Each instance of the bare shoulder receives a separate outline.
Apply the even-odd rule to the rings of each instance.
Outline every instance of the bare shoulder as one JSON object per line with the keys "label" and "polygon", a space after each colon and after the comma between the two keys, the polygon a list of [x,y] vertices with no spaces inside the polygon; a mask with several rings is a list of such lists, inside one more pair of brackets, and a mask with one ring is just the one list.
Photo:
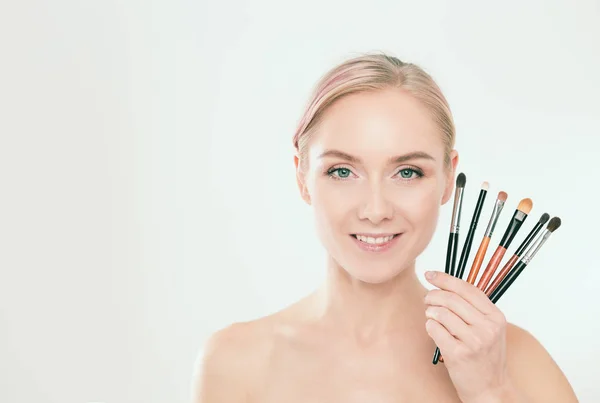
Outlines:
{"label": "bare shoulder", "polygon": [[532,334],[520,327],[509,323],[507,329],[507,352],[508,368],[512,379],[518,389],[524,393],[528,401],[550,403],[555,402],[559,403],[579,402],[569,382],[560,368],[548,352]]}
{"label": "bare shoulder", "polygon": [[247,322],[240,322],[229,325],[213,333],[204,344],[196,360],[192,382],[192,403],[234,403],[247,401],[249,390],[259,380],[261,367],[268,353],[271,338],[269,332],[269,320],[265,318]]}
{"label": "bare shoulder", "polygon": [[304,298],[274,313],[250,321],[233,323],[213,333],[204,344],[195,362],[191,387],[192,403],[235,403],[252,401],[252,395],[263,383],[269,368],[270,360],[274,353],[275,349],[281,347],[281,341],[287,339],[290,333],[297,323],[301,322],[306,312],[306,307],[310,306],[311,294]]}

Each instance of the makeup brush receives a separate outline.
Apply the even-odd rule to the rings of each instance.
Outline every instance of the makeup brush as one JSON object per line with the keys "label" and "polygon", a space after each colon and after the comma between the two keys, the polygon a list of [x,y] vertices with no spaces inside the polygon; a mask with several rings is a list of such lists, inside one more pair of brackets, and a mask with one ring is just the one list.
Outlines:
{"label": "makeup brush", "polygon": [[554,231],[560,227],[561,221],[559,217],[552,217],[543,233],[538,237],[533,245],[527,250],[523,256],[510,272],[506,275],[492,292],[489,297],[492,302],[496,303],[525,268],[531,261],[535,255]]}
{"label": "makeup brush", "polygon": [[477,285],[481,290],[485,290],[502,259],[506,251],[528,215],[532,208],[533,204],[531,199],[527,198],[521,200],[516,210],[515,211],[499,245],[491,258]]}
{"label": "makeup brush", "polygon": [[455,276],[462,279],[467,261],[469,256],[474,236],[482,209],[487,193],[489,186],[488,182],[483,182],[474,212],[461,254]]}
{"label": "makeup brush", "polygon": [[498,194],[495,205],[491,216],[483,239],[482,240],[477,252],[467,279],[467,282],[474,284],[483,261],[485,257],[490,240],[497,222],[508,196],[506,192],[500,191]]}
{"label": "makeup brush", "polygon": [[529,246],[535,237],[539,232],[543,226],[548,221],[550,217],[548,213],[544,213],[540,218],[533,228],[529,233],[525,239],[521,244],[517,250],[496,276],[492,283],[486,288],[485,292],[489,296],[493,290],[501,281],[508,273],[528,246]]}
{"label": "makeup brush", "polygon": [[[483,182],[470,226],[463,248],[456,273],[456,277],[460,278],[462,279],[470,251],[474,235],[485,199],[489,186],[488,182]],[[437,364],[438,361],[443,362],[443,358],[440,353],[439,348],[436,347],[433,360],[433,364]]]}
{"label": "makeup brush", "polygon": [[[445,273],[455,276],[455,264],[456,260],[460,221],[464,188],[466,184],[466,177],[463,172],[457,176],[456,185],[450,232],[448,242],[446,258]],[[432,363],[437,364],[440,356],[440,349],[436,346]]]}
{"label": "makeup brush", "polygon": [[445,272],[453,276],[455,275],[455,267],[460,223],[464,188],[466,184],[466,176],[461,172],[456,179],[456,185],[452,215],[450,233],[448,241],[446,260]]}
{"label": "makeup brush", "polygon": [[[559,217],[555,217],[550,220],[545,231],[537,239],[533,245],[527,251],[521,259],[516,265],[500,282],[498,286],[494,288],[490,294],[488,294],[488,298],[495,304],[506,291],[524,269],[531,261],[537,252],[554,231],[560,227],[561,221]],[[526,237],[533,239],[534,235],[532,236],[533,231]],[[547,218],[543,215],[540,222],[545,218],[547,222]],[[443,362],[443,358],[441,356],[439,361]],[[544,225],[541,223],[540,227]],[[530,243],[530,240],[526,242]]]}

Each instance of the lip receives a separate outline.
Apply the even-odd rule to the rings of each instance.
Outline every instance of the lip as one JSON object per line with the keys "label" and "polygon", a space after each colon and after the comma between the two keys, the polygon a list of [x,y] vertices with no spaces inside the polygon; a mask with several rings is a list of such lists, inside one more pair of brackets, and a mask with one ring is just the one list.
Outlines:
{"label": "lip", "polygon": [[374,238],[390,236],[394,235],[398,235],[398,233],[353,233],[352,235],[356,236],[357,235],[368,237],[372,237]]}
{"label": "lip", "polygon": [[[395,245],[401,237],[403,233],[397,234],[392,233],[386,234],[364,234],[360,233],[350,235],[350,236],[358,247],[365,251],[379,253],[387,251]],[[369,244],[361,241],[357,239],[355,235],[368,236],[375,237],[373,238],[395,235],[390,241],[382,244]]]}

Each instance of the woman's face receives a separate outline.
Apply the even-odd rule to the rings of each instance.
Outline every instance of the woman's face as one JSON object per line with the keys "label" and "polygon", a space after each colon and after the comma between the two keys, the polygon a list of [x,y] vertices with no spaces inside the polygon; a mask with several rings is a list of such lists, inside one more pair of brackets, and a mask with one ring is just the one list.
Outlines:
{"label": "woman's face", "polygon": [[401,90],[390,90],[349,95],[334,103],[326,113],[319,129],[310,140],[307,156],[308,162],[307,172],[298,171],[298,181],[304,200],[314,208],[317,231],[321,241],[334,261],[354,278],[371,283],[384,282],[411,266],[432,238],[437,224],[439,207],[448,201],[453,191],[455,169],[458,158],[456,152],[452,152],[450,170],[444,167],[444,146],[439,129],[425,107],[409,94]]}

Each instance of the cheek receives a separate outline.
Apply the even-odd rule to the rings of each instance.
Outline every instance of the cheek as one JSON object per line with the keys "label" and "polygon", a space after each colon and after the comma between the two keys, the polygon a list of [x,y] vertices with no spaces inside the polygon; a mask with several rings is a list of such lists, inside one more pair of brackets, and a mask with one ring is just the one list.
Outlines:
{"label": "cheek", "polygon": [[336,226],[336,223],[344,222],[346,217],[354,208],[353,202],[354,198],[348,196],[348,192],[343,189],[335,183],[330,183],[331,179],[327,180],[320,179],[313,183],[313,188],[311,192],[311,199],[313,207],[318,219],[322,223],[327,223],[332,226]]}
{"label": "cheek", "polygon": [[423,226],[427,228],[434,226],[437,220],[442,194],[440,188],[436,184],[433,183],[416,186],[409,191],[405,191],[403,196],[397,204],[400,213],[411,221],[414,227],[419,228]]}

